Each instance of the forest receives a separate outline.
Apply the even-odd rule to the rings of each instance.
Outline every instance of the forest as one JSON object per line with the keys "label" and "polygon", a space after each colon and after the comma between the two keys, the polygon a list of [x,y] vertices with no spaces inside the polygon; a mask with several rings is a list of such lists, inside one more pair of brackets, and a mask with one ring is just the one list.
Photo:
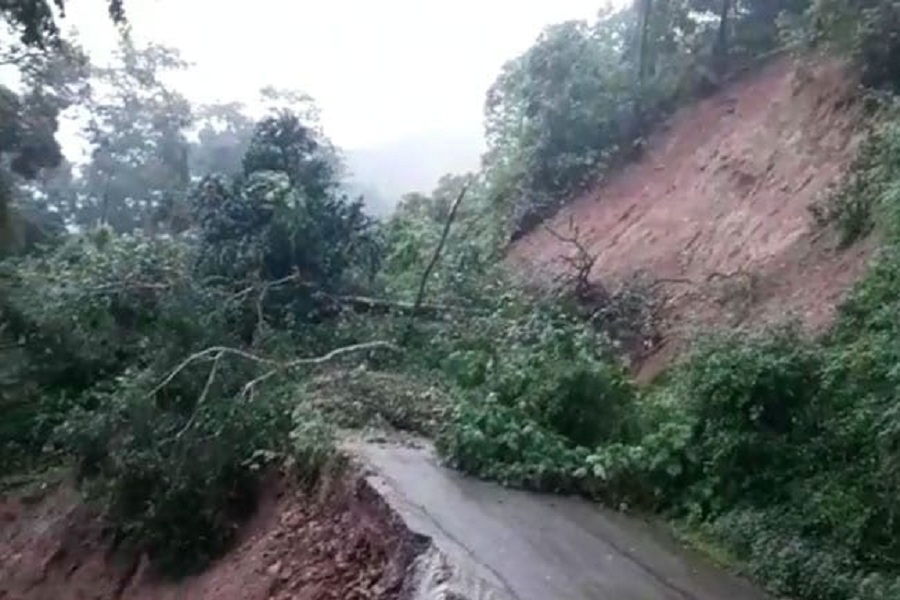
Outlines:
{"label": "forest", "polygon": [[[15,82],[0,88],[0,475],[7,481],[72,468],[86,499],[100,507],[117,539],[145,551],[159,571],[175,578],[197,570],[227,551],[269,468],[288,463],[298,479],[311,486],[335,454],[342,429],[381,425],[432,437],[447,464],[471,475],[529,489],[570,493],[667,519],[692,541],[780,595],[812,600],[900,599],[900,112],[900,6],[888,0],[636,0],[634,6],[548,27],[527,51],[508,62],[486,94],[484,113],[488,148],[478,172],[446,175],[430,194],[408,193],[388,217],[372,218],[343,185],[344,159],[320,125],[314,100],[293,90],[260,90],[268,114],[256,119],[239,103],[196,107],[165,83],[165,73],[187,67],[175,49],[135,43],[128,32],[128,2],[110,1],[110,26],[122,29],[114,63],[99,68],[60,26],[62,0],[1,3],[0,64],[16,71]],[[568,275],[535,290],[503,261],[508,245],[595,181],[641,155],[647,136],[678,108],[703,97],[775,53],[843,55],[860,77],[859,97],[873,125],[845,182],[814,214],[823,227],[837,228],[848,247],[875,229],[882,248],[825,333],[810,335],[794,325],[710,332],[651,385],[636,385],[629,369],[630,352],[652,333],[654,298],[643,288],[614,293],[590,277],[593,257],[575,252]],[[65,110],[78,114],[89,156],[77,164],[63,156],[57,131]],[[343,373],[341,390],[322,390],[322,375]]]}

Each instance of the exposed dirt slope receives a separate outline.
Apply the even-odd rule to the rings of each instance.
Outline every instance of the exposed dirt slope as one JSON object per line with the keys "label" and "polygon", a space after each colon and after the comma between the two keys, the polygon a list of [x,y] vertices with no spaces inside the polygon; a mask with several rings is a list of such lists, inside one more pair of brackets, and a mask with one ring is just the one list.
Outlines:
{"label": "exposed dirt slope", "polygon": [[[698,325],[753,322],[792,314],[814,327],[827,323],[838,300],[864,269],[872,242],[837,253],[833,236],[816,230],[807,206],[837,182],[850,163],[861,134],[859,109],[853,101],[854,83],[839,63],[823,59],[798,69],[790,58],[780,58],[711,97],[678,112],[650,142],[643,158],[613,174],[593,191],[577,199],[546,224],[562,233],[574,222],[591,251],[599,256],[591,276],[611,285],[640,270],[659,280],[668,299],[663,336],[642,363],[642,378],[650,378],[677,353],[690,329]],[[563,268],[559,258],[574,250],[540,227],[513,245],[511,259],[544,279]]]}
{"label": "exposed dirt slope", "polygon": [[125,553],[113,551],[97,516],[87,509],[70,486],[63,485],[40,500],[24,501],[21,497],[0,499],[0,600],[262,600],[392,600],[400,597],[408,567],[419,550],[418,543],[392,515],[377,495],[359,480],[342,479],[313,497],[279,481],[272,481],[256,515],[246,527],[236,547],[202,574],[174,583],[158,580],[149,570],[145,561],[127,558]]}

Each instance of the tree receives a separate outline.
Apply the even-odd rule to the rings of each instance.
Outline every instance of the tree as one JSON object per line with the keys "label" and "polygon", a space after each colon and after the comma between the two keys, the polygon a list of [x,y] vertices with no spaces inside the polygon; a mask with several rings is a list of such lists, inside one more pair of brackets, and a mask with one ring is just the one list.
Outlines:
{"label": "tree", "polygon": [[[243,161],[243,172],[234,177],[212,176],[201,180],[192,197],[193,215],[200,241],[199,268],[203,276],[243,285],[248,281],[266,282],[291,280],[295,285],[284,301],[297,318],[307,319],[320,303],[317,294],[339,292],[357,272],[374,273],[379,255],[371,219],[364,214],[361,200],[352,201],[341,193],[331,143],[319,134],[314,124],[307,124],[295,113],[281,112],[259,121]],[[279,295],[274,292],[268,296],[274,303]]]}
{"label": "tree", "polygon": [[57,167],[62,160],[62,152],[55,138],[61,112],[84,98],[86,92],[87,60],[80,48],[73,44],[60,42],[51,50],[39,50],[13,45],[0,48],[0,64],[15,66],[19,81],[15,87],[0,85],[0,252],[7,252],[24,242],[35,240],[35,234],[42,229],[41,219],[33,220],[41,214],[46,217],[47,213],[35,205],[35,181],[44,171]]}
{"label": "tree", "polygon": [[496,180],[495,201],[501,205],[514,230],[530,227],[566,196],[587,182],[600,164],[607,160],[629,136],[623,129],[633,114],[633,76],[622,59],[632,28],[631,13],[626,11],[603,18],[594,26],[584,22],[572,21],[547,28],[532,47],[521,56],[507,63],[487,94],[485,113],[488,152],[486,159],[491,178]]}
{"label": "tree", "polygon": [[652,75],[654,70],[649,53],[649,46],[651,25],[651,21],[653,14],[653,0],[639,0],[640,5],[636,7],[639,22],[638,31],[639,38],[638,45],[638,75],[639,85],[643,87],[648,75]]}
{"label": "tree", "polygon": [[186,64],[176,50],[153,44],[138,48],[129,36],[122,36],[117,53],[115,66],[93,69],[95,93],[88,107],[88,122],[83,134],[92,147],[91,159],[80,174],[80,186],[66,210],[67,220],[82,226],[108,222],[117,231],[131,231],[138,228],[153,230],[181,203],[190,186],[187,129],[193,122],[192,108],[184,97],[167,86],[163,79],[165,73],[185,68]]}
{"label": "tree", "polygon": [[237,103],[202,106],[195,110],[195,123],[198,129],[196,140],[190,143],[189,154],[189,169],[192,177],[201,177],[212,174],[238,175],[243,169],[242,162],[254,133],[255,121],[246,114],[244,105]]}
{"label": "tree", "polygon": [[[20,40],[25,46],[41,49],[60,44],[61,40],[57,23],[57,16],[64,15],[66,0],[0,0],[0,17],[17,33]],[[125,21],[124,0],[105,0],[111,20],[119,25]]]}

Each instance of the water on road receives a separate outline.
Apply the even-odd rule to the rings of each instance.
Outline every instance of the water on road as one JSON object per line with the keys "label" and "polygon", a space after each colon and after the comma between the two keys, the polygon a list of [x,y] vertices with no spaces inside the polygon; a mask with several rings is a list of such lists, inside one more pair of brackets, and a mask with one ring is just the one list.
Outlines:
{"label": "water on road", "polygon": [[466,477],[440,466],[430,446],[426,444],[353,443],[352,450],[368,466],[368,480],[412,531],[432,539],[431,550],[419,558],[417,599],[518,600],[767,600],[767,596],[745,581],[709,565],[645,523],[579,499],[518,491]]}

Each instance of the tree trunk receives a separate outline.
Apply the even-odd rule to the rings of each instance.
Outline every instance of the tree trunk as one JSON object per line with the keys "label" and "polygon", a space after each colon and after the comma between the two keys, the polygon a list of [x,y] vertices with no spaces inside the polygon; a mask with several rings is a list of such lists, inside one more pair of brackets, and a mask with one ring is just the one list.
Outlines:
{"label": "tree trunk", "polygon": [[649,70],[649,35],[651,14],[653,7],[653,0],[635,0],[639,3],[638,10],[638,26],[639,26],[637,43],[638,79],[638,88],[635,103],[635,114],[638,132],[643,133],[646,119],[644,103],[644,99],[646,92],[646,81]]}
{"label": "tree trunk", "polygon": [[728,41],[728,18],[731,11],[733,0],[722,0],[722,7],[720,15],[720,21],[715,51],[714,62],[718,76],[724,75],[728,67],[728,56],[729,52]]}
{"label": "tree trunk", "polygon": [[640,30],[639,34],[638,61],[638,68],[639,82],[642,89],[646,78],[650,70],[649,57],[649,38],[650,22],[653,5],[653,0],[641,0],[641,5],[639,13],[639,22]]}

